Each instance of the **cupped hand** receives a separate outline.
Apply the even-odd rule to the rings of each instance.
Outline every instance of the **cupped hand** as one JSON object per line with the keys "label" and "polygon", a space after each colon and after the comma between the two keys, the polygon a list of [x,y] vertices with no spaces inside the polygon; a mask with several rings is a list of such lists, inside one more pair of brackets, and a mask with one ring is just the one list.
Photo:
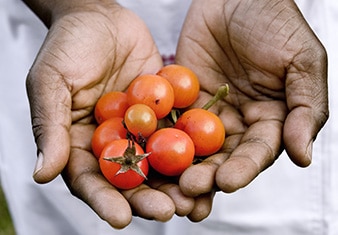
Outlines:
{"label": "cupped hand", "polygon": [[[167,194],[144,185],[132,190],[121,193],[107,182],[100,172],[97,161],[91,152],[90,143],[94,128],[93,111],[96,102],[103,94],[113,90],[124,91],[133,78],[143,73],[156,73],[162,66],[162,61],[154,42],[148,30],[144,24],[136,15],[116,4],[101,1],[94,4],[86,4],[82,1],[79,6],[73,4],[67,8],[58,8],[55,14],[51,18],[51,26],[44,43],[31,69],[27,79],[27,89],[31,110],[33,130],[38,150],[38,158],[34,175],[35,181],[39,183],[49,182],[62,172],[63,177],[71,192],[89,205],[102,218],[114,227],[119,228],[125,227],[131,220],[133,214],[149,219],[165,221],[171,218],[175,211],[175,203]],[[61,2],[58,7],[62,6]]]}
{"label": "cupped hand", "polygon": [[224,124],[227,134],[224,146],[221,152],[206,159],[201,163],[188,168],[180,178],[180,187],[186,195],[194,196],[210,192],[215,187],[225,192],[233,192],[249,184],[252,180],[273,163],[284,149],[295,164],[304,168],[311,163],[313,142],[328,118],[327,73],[327,63],[326,52],[304,19],[293,1],[258,1],[214,0],[210,1],[196,0],[192,4],[183,28],[177,51],[177,62],[191,68],[199,76],[202,90],[200,98],[195,106],[201,106],[214,95],[220,85],[229,84],[230,94],[224,99],[216,104],[211,110],[219,115]]}

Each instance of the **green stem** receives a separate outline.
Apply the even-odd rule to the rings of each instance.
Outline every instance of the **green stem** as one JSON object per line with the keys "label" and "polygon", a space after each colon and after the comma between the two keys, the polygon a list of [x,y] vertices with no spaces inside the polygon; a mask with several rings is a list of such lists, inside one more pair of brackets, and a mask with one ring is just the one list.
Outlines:
{"label": "green stem", "polygon": [[217,91],[213,98],[206,103],[202,108],[203,109],[207,110],[215,104],[218,100],[222,99],[227,96],[229,92],[229,87],[227,83],[226,85],[220,86]]}
{"label": "green stem", "polygon": [[177,122],[178,116],[178,110],[174,109],[172,109],[170,114],[173,122],[175,124]]}

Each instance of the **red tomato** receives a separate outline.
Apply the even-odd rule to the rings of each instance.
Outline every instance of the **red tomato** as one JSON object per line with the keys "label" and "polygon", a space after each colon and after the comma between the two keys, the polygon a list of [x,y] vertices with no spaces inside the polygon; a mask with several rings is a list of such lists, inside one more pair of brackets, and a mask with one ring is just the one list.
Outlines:
{"label": "red tomato", "polygon": [[100,124],[104,121],[110,118],[117,117],[123,117],[125,112],[129,106],[127,101],[127,97],[126,93],[117,91],[113,91],[108,93],[107,93],[100,97],[95,107],[94,113],[96,121]]}
{"label": "red tomato", "polygon": [[140,103],[148,105],[149,107],[153,109],[156,115],[157,119],[163,118],[170,113],[174,103],[174,92],[172,87],[170,83],[164,78],[160,76],[151,74],[144,74],[146,75],[141,75],[132,81],[128,88],[127,93],[127,98],[129,105],[137,104]]}
{"label": "red tomato", "polygon": [[170,176],[175,176],[179,175],[187,168],[191,165],[194,157],[194,145],[190,137],[184,132],[178,129],[172,128],[163,128],[153,133],[149,138],[146,145],[146,151],[151,154],[148,157],[150,165],[157,171],[165,175]]}
{"label": "red tomato", "polygon": [[187,111],[182,114],[178,119],[174,127],[182,130],[188,134],[191,138],[194,143],[195,147],[195,156],[207,156],[217,152],[223,145],[225,138],[225,134],[226,134],[224,126],[222,122],[218,116],[211,112],[203,109],[196,108]]}
{"label": "red tomato", "polygon": [[199,81],[195,73],[187,67],[175,64],[171,64],[166,66],[159,70],[157,74],[167,79],[171,84],[174,90],[174,97],[175,95],[174,104],[174,108],[184,108],[189,106],[193,104],[196,100],[198,98],[200,86]]}
{"label": "red tomato", "polygon": [[[116,140],[109,143],[102,151],[99,161],[100,168],[102,173],[109,182],[116,187],[122,189],[130,189],[135,187],[141,184],[145,179],[148,173],[149,167],[148,161],[145,157],[143,149],[136,143],[134,143],[134,154],[131,145],[131,141],[124,139]],[[140,171],[138,172],[132,169],[137,169]],[[115,160],[117,162],[112,162]]]}
{"label": "red tomato", "polygon": [[149,136],[156,130],[157,126],[157,120],[155,112],[148,106],[144,104],[134,104],[128,108],[125,114],[124,121],[127,128],[130,133],[137,137],[140,135],[143,137],[147,137]]}
{"label": "red tomato", "polygon": [[114,140],[121,139],[125,139],[127,136],[127,131],[123,124],[123,118],[119,117],[115,117],[107,120],[100,124],[95,130],[93,134],[91,142],[92,150],[95,156],[99,159],[101,152],[105,146],[106,145],[110,142]]}

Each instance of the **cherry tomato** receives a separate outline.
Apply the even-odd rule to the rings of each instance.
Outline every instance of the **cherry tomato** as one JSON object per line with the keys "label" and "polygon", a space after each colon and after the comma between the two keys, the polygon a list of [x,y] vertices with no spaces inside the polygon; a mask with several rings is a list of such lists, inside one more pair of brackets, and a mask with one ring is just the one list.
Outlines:
{"label": "cherry tomato", "polygon": [[136,137],[140,135],[143,137],[147,137],[149,136],[156,130],[157,126],[157,120],[155,112],[148,106],[144,104],[134,104],[128,108],[125,114],[124,121],[127,128],[129,132],[130,132]]}
{"label": "cherry tomato", "polygon": [[113,140],[121,139],[125,139],[127,136],[127,131],[123,124],[123,118],[119,117],[114,117],[116,118],[111,118],[101,123],[95,130],[93,134],[91,142],[92,150],[95,156],[99,159],[101,152],[106,145]]}
{"label": "cherry tomato", "polygon": [[200,108],[196,108],[187,111],[182,114],[178,119],[174,127],[182,130],[188,134],[191,138],[194,143],[196,156],[207,156],[217,152],[223,145],[225,138],[225,134],[226,134],[224,126],[222,122],[218,116],[211,112]]}
{"label": "cherry tomato", "polygon": [[145,179],[148,173],[149,167],[147,156],[142,149],[136,142],[131,145],[131,141],[126,139],[121,139],[119,140],[115,140],[110,142],[102,151],[99,161],[100,168],[102,173],[109,182],[116,187],[122,189],[130,189],[135,187],[141,184]]}
{"label": "cherry tomato", "polygon": [[104,121],[110,118],[115,117],[123,117],[125,112],[129,106],[127,101],[127,97],[126,93],[117,91],[113,91],[108,93],[107,93],[100,97],[95,107],[94,113],[96,121],[100,124]]}
{"label": "cherry tomato", "polygon": [[194,157],[194,145],[190,137],[184,132],[178,129],[172,128],[163,128],[153,133],[149,138],[146,145],[146,151],[151,154],[148,157],[150,165],[157,171],[162,174],[169,176],[176,176],[181,174],[185,169],[191,165]]}
{"label": "cherry tomato", "polygon": [[196,100],[198,98],[200,86],[199,81],[195,73],[187,67],[175,64],[171,64],[166,66],[159,70],[157,74],[167,79],[171,84],[174,90],[174,108],[185,108],[193,104]]}
{"label": "cherry tomato", "polygon": [[171,110],[173,106],[174,102],[174,92],[172,87],[170,83],[164,78],[160,76],[151,74],[144,74],[146,75],[141,75],[132,81],[128,88],[127,93],[127,98],[129,105],[140,103],[148,105],[149,107],[153,109],[156,115],[157,119],[164,118]]}

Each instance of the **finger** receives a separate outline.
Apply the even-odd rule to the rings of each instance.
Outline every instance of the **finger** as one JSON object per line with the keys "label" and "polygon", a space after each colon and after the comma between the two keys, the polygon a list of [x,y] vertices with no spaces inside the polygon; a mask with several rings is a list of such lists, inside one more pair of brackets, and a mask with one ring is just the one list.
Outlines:
{"label": "finger", "polygon": [[136,215],[146,219],[157,220],[155,221],[165,222],[171,219],[175,212],[175,205],[169,196],[162,192],[151,188],[144,184],[143,184],[135,188],[121,192],[129,203],[132,208],[134,215]]}
{"label": "finger", "polygon": [[71,156],[67,165],[62,175],[69,188],[71,193],[83,201],[89,206],[98,214],[100,218],[108,222],[113,228],[124,228],[131,222],[132,216],[131,209],[126,199],[119,193],[117,189],[107,182],[104,177],[100,174],[99,167],[96,159],[90,152],[75,148],[71,152]]}
{"label": "finger", "polygon": [[226,107],[222,107],[222,111],[219,115],[225,127],[226,132],[226,136],[225,141],[221,150],[219,154],[216,154],[205,159],[200,163],[192,166],[185,170],[181,176],[179,182],[180,187],[183,193],[188,196],[195,197],[201,194],[204,194],[211,191],[215,186],[215,175],[217,170],[219,166],[223,164],[228,158],[230,154],[239,144],[242,138],[242,134],[246,129],[245,125],[243,125],[241,116],[229,106],[224,106]]}
{"label": "finger", "polygon": [[175,205],[176,210],[175,211],[176,215],[181,216],[185,216],[189,214],[192,210],[194,206],[195,201],[192,197],[188,197],[183,194],[180,188],[177,184],[163,184],[157,189],[167,194],[173,201]]}
{"label": "finger", "polygon": [[198,196],[195,200],[195,206],[191,213],[187,216],[192,222],[199,222],[208,217],[212,209],[213,198],[214,198],[215,193],[214,191]]}
{"label": "finger", "polygon": [[163,192],[169,196],[173,201],[175,205],[176,211],[175,209],[175,214],[179,216],[185,216],[189,214],[192,210],[194,207],[194,202],[195,202],[194,198],[184,195],[179,186],[177,183],[170,182],[170,181],[162,177],[157,177],[149,180],[148,183],[151,187]]}
{"label": "finger", "polygon": [[[313,45],[310,50],[317,50],[312,53],[317,55],[315,62],[308,64],[297,64],[297,66],[293,66],[289,69],[286,81],[286,88],[288,107],[291,111],[285,122],[283,140],[284,140],[285,148],[291,160],[299,166],[304,167],[308,166],[311,162],[312,158],[312,145],[318,133],[327,121],[329,114],[328,108],[327,83],[327,60],[325,50],[319,45]],[[308,53],[301,53],[294,59],[298,61],[309,61],[308,57],[309,57]]]}
{"label": "finger", "polygon": [[113,228],[123,228],[131,222],[132,216],[132,212],[129,204],[122,194],[105,179],[100,172],[99,165],[97,160],[90,151],[90,145],[91,139],[90,137],[94,130],[94,125],[86,125],[76,124],[78,125],[73,125],[70,131],[72,142],[72,147],[68,164],[66,166],[62,174],[64,180],[73,195],[74,195],[90,206],[99,216],[101,218],[109,223]]}
{"label": "finger", "polygon": [[[241,143],[230,156],[230,158],[223,163],[218,169],[216,173],[216,184],[223,192],[232,192],[247,185],[262,171],[273,163],[279,152],[278,151],[280,143],[274,143],[270,142],[275,138],[275,130],[279,134],[279,138],[281,138],[281,130],[282,126],[279,122],[279,128],[274,128],[278,123],[269,123],[258,123],[250,127],[245,135],[242,139]],[[255,136],[257,132],[261,136]]]}
{"label": "finger", "polygon": [[179,185],[184,195],[190,196],[191,197],[195,197],[199,195],[207,193],[212,191],[212,190],[215,185],[215,175],[218,168],[227,158],[227,154],[219,153],[221,154],[216,154],[206,159],[200,163],[191,166],[184,171],[180,177],[179,181]]}
{"label": "finger", "polygon": [[33,131],[38,151],[38,157],[33,177],[36,182],[41,183],[45,183],[50,181],[53,179],[60,173],[67,163],[70,149],[70,139],[68,131],[71,124],[71,117],[70,113],[71,101],[70,93],[62,81],[61,77],[54,72],[51,68],[41,67],[37,63],[32,69],[27,79],[26,85],[30,106]]}
{"label": "finger", "polygon": [[312,153],[313,141],[315,140],[316,136],[320,129],[319,125],[316,122],[311,116],[312,112],[310,108],[303,107],[299,107],[292,111],[288,116],[285,124],[283,137],[286,151],[293,162],[297,165],[303,167],[310,165],[312,158]]}
{"label": "finger", "polygon": [[218,169],[216,173],[216,184],[223,192],[233,192],[247,185],[262,171],[272,164],[282,151],[281,144],[283,121],[286,114],[286,108],[283,102],[275,101],[271,101],[269,102],[257,102],[249,103],[242,107],[242,112],[248,127],[241,140],[239,145],[234,150],[229,157]]}

